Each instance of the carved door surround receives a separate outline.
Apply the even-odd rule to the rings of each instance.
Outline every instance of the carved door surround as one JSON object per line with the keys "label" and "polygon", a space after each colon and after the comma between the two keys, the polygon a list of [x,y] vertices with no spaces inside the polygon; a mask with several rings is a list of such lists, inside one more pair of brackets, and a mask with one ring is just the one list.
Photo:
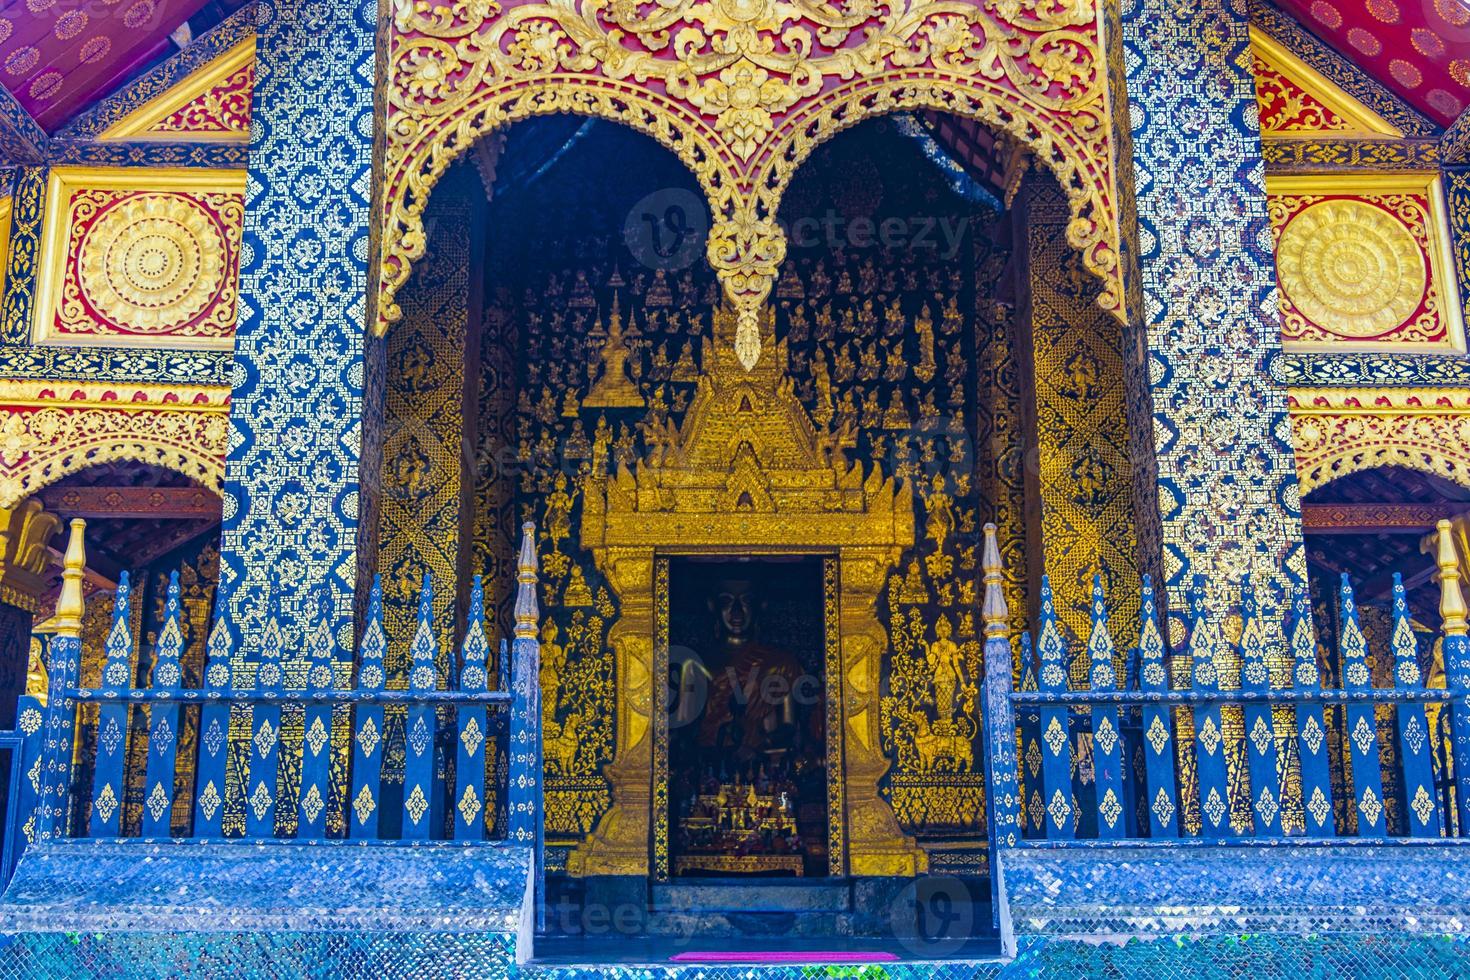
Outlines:
{"label": "carved door surround", "polygon": [[841,434],[817,426],[795,396],[786,373],[785,345],[772,343],[770,317],[763,317],[763,338],[772,354],[747,373],[729,340],[735,329],[735,313],[729,309],[716,316],[715,339],[704,343],[702,376],[682,428],[647,433],[650,451],[643,461],[608,476],[606,431],[594,442],[592,476],[585,488],[581,538],[620,603],[620,616],[610,632],[617,688],[615,758],[604,771],[611,783],[612,806],[591,834],[568,857],[568,871],[574,875],[649,875],[652,840],[656,607],[654,581],[656,558],[665,554],[835,555],[839,568],[837,677],[829,664],[828,696],[837,695],[837,717],[829,713],[829,761],[837,738],[843,764],[843,806],[828,818],[843,825],[848,874],[913,876],[927,869],[926,855],[902,829],[877,786],[890,764],[882,752],[879,727],[880,665],[888,637],[875,612],[879,591],[915,535],[912,490],[874,469],[867,475],[844,457]]}

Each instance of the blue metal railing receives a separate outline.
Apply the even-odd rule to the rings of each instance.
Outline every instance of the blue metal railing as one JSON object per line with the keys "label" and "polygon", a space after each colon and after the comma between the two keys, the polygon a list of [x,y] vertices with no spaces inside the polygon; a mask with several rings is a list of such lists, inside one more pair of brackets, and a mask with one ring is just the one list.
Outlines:
{"label": "blue metal railing", "polygon": [[[312,839],[485,842],[497,828],[508,841],[535,842],[542,806],[539,766],[540,712],[532,689],[539,675],[534,528],[527,524],[520,551],[515,639],[500,643],[500,671],[492,678],[481,582],[475,578],[466,632],[448,682],[441,678],[429,580],[425,580],[410,653],[406,690],[387,689],[381,584],[374,582],[366,628],[351,667],[334,663],[325,630],[309,638],[302,662],[288,662],[278,629],[268,630],[259,659],[246,665],[233,656],[221,621],[210,632],[202,688],[183,688],[183,637],[177,575],[170,580],[163,620],[145,686],[133,686],[139,666],[130,621],[132,599],[126,575],[120,578],[99,686],[80,687],[80,590],[64,588],[57,619],[64,626],[51,641],[49,708],[28,715],[34,730],[37,784],[28,800],[12,795],[11,822],[24,817],[29,841],[76,834],[99,838]],[[72,770],[82,706],[95,705],[96,722],[86,731],[96,747],[87,779]],[[502,731],[510,770],[502,785],[488,759]],[[80,585],[80,529],[74,527],[66,574]],[[386,747],[395,737],[403,750],[402,772],[385,770]],[[496,799],[505,804],[505,825],[495,827]],[[17,857],[7,829],[6,872]],[[183,735],[197,733],[188,755]],[[379,823],[386,806],[393,816]],[[282,726],[298,733],[285,739]]]}
{"label": "blue metal railing", "polygon": [[[1222,678],[1213,656],[1222,639],[1206,620],[1201,582],[1191,591],[1189,645],[1171,657],[1159,627],[1153,591],[1145,577],[1141,599],[1140,646],[1131,652],[1130,689],[1117,690],[1117,670],[1100,580],[1094,584],[1085,687],[1073,690],[1068,653],[1044,577],[1036,641],[1021,637],[1022,691],[1014,691],[998,561],[988,528],[987,615],[986,698],[989,740],[993,841],[1002,847],[1078,840],[1202,838],[1208,840],[1386,838],[1390,828],[1410,839],[1470,837],[1470,650],[1456,555],[1442,523],[1439,556],[1446,688],[1427,688],[1402,584],[1395,576],[1389,650],[1393,687],[1374,687],[1356,601],[1346,574],[1338,589],[1340,688],[1325,687],[1307,601],[1301,589],[1294,597],[1287,633],[1291,649],[1291,687],[1272,686],[1257,605],[1248,590],[1242,597],[1237,677]],[[1432,727],[1429,710],[1438,710],[1441,724]]]}

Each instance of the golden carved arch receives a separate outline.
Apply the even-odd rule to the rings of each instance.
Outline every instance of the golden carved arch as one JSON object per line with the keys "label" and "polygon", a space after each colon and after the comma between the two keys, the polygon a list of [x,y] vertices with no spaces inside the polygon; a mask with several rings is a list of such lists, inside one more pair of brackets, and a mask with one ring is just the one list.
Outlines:
{"label": "golden carved arch", "polygon": [[1300,493],[1305,495],[1343,476],[1384,466],[1400,466],[1442,477],[1470,488],[1470,390],[1406,389],[1343,389],[1292,390],[1289,394],[1294,445],[1296,449]]}
{"label": "golden carved arch", "polygon": [[83,383],[16,382],[0,382],[0,508],[9,508],[48,485],[94,465],[118,461],[144,462],[178,472],[219,493],[222,489],[228,438],[229,390],[222,388],[175,389],[152,386],[111,386]]}
{"label": "golden carved arch", "polygon": [[938,109],[972,117],[1013,134],[1055,172],[1072,206],[1069,239],[1104,283],[1101,304],[1121,316],[1123,289],[1110,116],[1098,0],[1019,0],[999,5],[968,0],[900,0],[877,6],[862,0],[510,0],[395,0],[388,42],[386,178],[383,187],[376,330],[381,332],[402,315],[394,297],[425,248],[422,212],[433,186],[450,163],[490,130],[533,115],[566,112],[612,119],[645,132],[674,151],[698,177],[714,216],[707,253],[740,320],[735,341],[742,365],[751,368],[760,354],[759,309],[768,298],[787,246],[775,219],[781,194],[799,164],[824,139],[869,117],[910,109]]}

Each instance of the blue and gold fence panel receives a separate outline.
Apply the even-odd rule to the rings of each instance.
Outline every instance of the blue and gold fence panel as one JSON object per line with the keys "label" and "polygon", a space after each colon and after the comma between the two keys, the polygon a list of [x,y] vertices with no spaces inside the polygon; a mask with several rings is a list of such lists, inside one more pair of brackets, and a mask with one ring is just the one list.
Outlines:
{"label": "blue and gold fence panel", "polygon": [[[352,777],[349,812],[349,836],[370,839],[378,838],[380,785],[384,746],[384,705],[370,702],[356,706],[352,737]],[[370,596],[367,624],[359,644],[357,690],[367,693],[383,692],[386,682],[385,658],[387,643],[383,615],[380,577],[375,575]]]}
{"label": "blue and gold fence panel", "polygon": [[[1308,837],[1332,837],[1336,835],[1334,816],[1328,741],[1324,708],[1321,703],[1303,700],[1295,705],[1297,740],[1305,830]],[[1290,642],[1293,659],[1293,680],[1295,690],[1303,695],[1322,691],[1322,677],[1307,591],[1299,584],[1293,591]]]}
{"label": "blue and gold fence panel", "polygon": [[[1023,794],[1022,815],[1023,827],[1029,836],[1045,836],[1046,816],[1042,794],[1042,766],[1043,762],[1040,736],[1039,711],[1032,705],[1018,712],[1020,731],[1020,758],[1023,763],[1020,789]],[[1020,691],[1033,693],[1038,691],[1038,681],[1030,632],[1022,630],[1020,638]]]}
{"label": "blue and gold fence panel", "polygon": [[[1016,747],[1016,720],[1012,704],[1012,649],[1009,637],[1009,618],[1003,593],[1003,578],[995,525],[987,524],[984,528],[982,563],[984,591],[981,611],[984,637],[984,716],[986,724],[986,769],[990,790],[987,796],[989,833],[998,846],[1014,846],[1020,843],[1022,832],[1022,803]],[[1029,659],[1029,643],[1023,646],[1023,657]]]}
{"label": "blue and gold fence panel", "polygon": [[[1201,818],[1205,837],[1223,837],[1231,835],[1227,764],[1221,708],[1218,700],[1206,699],[1197,702],[1193,712],[1196,755],[1196,769]],[[1214,660],[1214,652],[1217,647],[1218,631],[1204,604],[1204,579],[1196,575],[1190,594],[1191,626],[1189,643],[1191,656],[1193,691],[1208,695],[1219,692],[1218,670]]]}
{"label": "blue and gold fence panel", "polygon": [[[149,706],[148,746],[141,836],[148,837],[166,837],[170,835],[180,726],[180,704],[176,701],[158,701]],[[182,671],[181,656],[184,643],[181,620],[178,573],[171,572],[167,590],[164,622],[157,639],[150,686],[153,691],[178,692],[182,687]]]}
{"label": "blue and gold fence panel", "polygon": [[[476,844],[489,838],[489,800],[508,800],[508,839],[540,848],[542,811],[537,580],[534,527],[526,525],[519,555],[514,644],[509,655],[501,640],[501,688],[490,691],[483,587],[477,576],[454,685],[440,675],[432,616],[432,584],[426,577],[417,618],[407,690],[387,690],[381,586],[375,581],[353,683],[344,690],[345,673],[325,624],[309,633],[289,657],[281,629],[268,618],[258,662],[237,662],[231,655],[227,625],[217,618],[208,641],[201,687],[184,687],[184,633],[178,576],[171,577],[148,685],[137,686],[129,582],[121,575],[107,641],[102,686],[88,690],[77,686],[85,557],[80,520],[73,525],[56,619],[61,630],[51,641],[49,705],[23,698],[18,711],[26,733],[0,732],[0,746],[27,775],[16,779],[11,813],[29,841],[68,832],[71,812],[88,817],[77,830],[98,838],[191,836],[195,838],[265,840],[280,836],[313,841],[335,836],[377,841],[383,774],[383,718],[388,704],[406,712],[406,796],[400,837],[410,843],[446,838]],[[94,775],[86,787],[69,785],[78,704],[97,704],[100,733]],[[497,773],[486,763],[496,721],[507,716],[512,778],[504,788],[487,785]],[[137,827],[124,825],[125,788],[143,786],[143,815]],[[455,733],[457,767],[436,766],[440,730]],[[145,745],[128,746],[130,711],[146,713],[148,725],[131,735]],[[301,738],[282,740],[283,715],[299,719]],[[18,849],[0,837],[0,872]],[[182,776],[192,777],[193,792],[176,794]],[[197,721],[198,738],[186,742],[180,735]],[[346,804],[345,821],[338,822],[332,810]]]}
{"label": "blue and gold fence panel", "polygon": [[[1115,704],[1095,704],[1092,710],[1093,756],[1098,817],[1098,833],[1100,838],[1119,838],[1125,836],[1126,824],[1124,820],[1123,758],[1118,709]],[[1094,692],[1113,691],[1117,689],[1117,677],[1113,661],[1114,647],[1109,630],[1101,574],[1096,574],[1093,583],[1090,614],[1090,632],[1088,644],[1090,689]]]}
{"label": "blue and gold fence panel", "polygon": [[[1080,836],[1110,838],[1136,836],[1142,828],[1109,824],[1109,790],[1121,801],[1137,799],[1149,812],[1147,835],[1165,842],[1190,833],[1229,846],[1242,836],[1270,842],[1290,836],[1325,840],[1338,836],[1334,805],[1356,814],[1357,835],[1369,841],[1387,836],[1391,806],[1405,837],[1460,836],[1469,824],[1449,820],[1458,805],[1436,791],[1435,751],[1426,704],[1446,705],[1462,721],[1470,704],[1470,655],[1466,652],[1467,611],[1448,522],[1440,523],[1437,558],[1447,689],[1427,688],[1401,580],[1394,578],[1391,645],[1394,685],[1376,689],[1368,668],[1369,651],[1348,577],[1339,583],[1341,688],[1325,687],[1305,587],[1294,588],[1286,631],[1292,657],[1291,686],[1274,687],[1257,599],[1247,582],[1240,594],[1239,689],[1223,689],[1213,658],[1221,627],[1207,619],[1198,582],[1190,595],[1193,625],[1187,641],[1195,684],[1181,689],[1168,683],[1169,646],[1162,632],[1152,582],[1143,577],[1136,674],[1118,690],[1107,635],[1106,596],[1094,581],[1089,644],[1090,680],[1085,689],[1070,690],[1049,582],[1043,577],[1037,647],[1041,651],[1039,689],[1009,692],[1010,716],[995,710],[993,701],[1011,686],[998,667],[987,666],[987,773],[994,802],[1018,793],[1016,778],[1034,779],[1026,794],[1051,794],[1045,840],[1028,839],[1017,846],[1067,848]],[[1071,787],[1068,739],[1062,737],[1068,711],[1090,710],[1098,826],[1069,820],[1077,806],[1058,793]],[[1202,821],[1187,828],[1178,802],[1177,758],[1192,739],[1197,754]],[[1039,727],[1039,774],[1014,754],[1016,734],[1025,740],[1026,714],[1035,712]],[[1222,707],[1238,708],[1244,725],[1244,754],[1226,760]],[[1470,746],[1459,748],[1464,732],[1457,728],[1444,779],[1460,792],[1470,765]],[[1108,733],[1113,727],[1138,739],[1142,765],[1115,754]],[[1340,734],[1345,759],[1341,795],[1335,800],[1328,734]],[[1379,737],[1375,717],[1380,708],[1394,711],[1396,746]],[[1401,775],[1405,792],[1385,800],[1381,769],[1393,765]],[[1297,778],[1301,788],[1302,824],[1285,819]],[[1250,801],[1250,819],[1240,810],[1231,825],[1229,799]],[[1009,832],[992,836],[994,846],[1009,846]]]}
{"label": "blue and gold fence panel", "polygon": [[270,838],[275,836],[275,818],[279,789],[278,782],[281,720],[282,712],[279,696],[284,692],[285,674],[281,633],[275,616],[270,616],[264,631],[261,660],[256,666],[255,691],[265,698],[252,704],[251,751],[247,783],[250,788],[246,799],[245,836],[254,839]]}
{"label": "blue and gold fence panel", "polygon": [[42,782],[41,775],[44,717],[43,707],[37,697],[24,695],[17,700],[15,730],[0,733],[0,747],[10,751],[9,784],[11,790],[0,838],[0,891],[4,888],[21,853],[37,836],[36,809]]}
{"label": "blue and gold fence panel", "polygon": [[[1426,710],[1423,703],[1401,703],[1396,708],[1399,759],[1410,837],[1439,837],[1441,832],[1433,774],[1430,739]],[[1394,572],[1391,646],[1394,660],[1394,683],[1396,688],[1408,691],[1424,689],[1423,674],[1418,662],[1417,643],[1410,621],[1406,597],[1401,575]]]}
{"label": "blue and gold fence panel", "polygon": [[[121,837],[122,802],[124,794],[124,770],[129,732],[129,706],[125,701],[103,704],[99,708],[89,830],[92,837]],[[120,692],[131,690],[133,675],[133,636],[131,628],[131,590],[128,572],[123,570],[119,577],[110,629],[105,645],[105,656],[101,679],[103,689]]]}
{"label": "blue and gold fence panel", "polygon": [[[326,836],[327,806],[330,790],[331,737],[334,725],[335,703],[313,700],[307,705],[303,717],[303,739],[301,779],[297,810],[297,837],[319,839]],[[332,640],[324,616],[313,633],[309,652],[306,689],[310,695],[317,696],[328,694],[336,689]]]}
{"label": "blue and gold fence panel", "polygon": [[48,647],[49,680],[43,752],[42,778],[37,805],[36,829],[38,841],[66,836],[73,801],[71,792],[73,760],[77,729],[76,692],[80,679],[82,618],[84,611],[82,584],[85,564],[84,521],[80,518],[71,520],[68,544],[63,560],[63,582],[55,618],[57,630]]}
{"label": "blue and gold fence panel", "polygon": [[[425,840],[431,838],[432,822],[429,818],[434,777],[434,749],[436,738],[437,716],[432,705],[417,699],[409,708],[405,723],[404,815],[407,821],[403,824],[405,838]],[[426,572],[423,582],[414,638],[410,648],[411,660],[408,690],[418,695],[437,689],[437,644],[432,623],[432,582]]]}
{"label": "blue and gold fence panel", "polygon": [[[1436,560],[1441,584],[1442,650],[1447,682],[1450,688],[1462,692],[1470,691],[1470,629],[1467,625],[1467,609],[1461,588],[1458,561],[1448,519],[1438,522],[1438,543]],[[1454,698],[1451,705],[1452,757],[1456,760],[1454,780],[1458,834],[1463,836],[1470,832],[1470,767],[1462,760],[1470,760],[1470,693]]]}
{"label": "blue and gold fence panel", "polygon": [[[1072,799],[1072,756],[1069,707],[1044,700],[1040,712],[1041,740],[1043,744],[1043,797],[1046,801],[1048,839],[1072,839],[1075,835],[1075,810]],[[1039,632],[1036,644],[1040,660],[1039,695],[1044,698],[1068,693],[1068,678],[1066,644],[1058,623],[1049,577],[1042,575]]]}
{"label": "blue and gold fence panel", "polygon": [[228,646],[229,634],[222,617],[217,616],[207,643],[204,682],[205,702],[201,709],[198,742],[199,749],[195,789],[194,836],[201,838],[219,838],[223,836],[224,797],[227,791],[228,745],[232,714],[232,672]]}
{"label": "blue and gold fence panel", "polygon": [[514,637],[512,647],[512,693],[507,798],[508,840],[535,846],[539,869],[542,844],[541,804],[543,763],[540,732],[539,613],[535,589],[537,562],[534,546],[534,526],[528,523],[523,526],[523,535],[517,563],[517,592],[514,610]]}
{"label": "blue and gold fence panel", "polygon": [[[1177,837],[1179,812],[1176,775],[1175,741],[1172,708],[1154,702],[1143,707],[1143,735],[1150,836],[1158,838]],[[1162,696],[1170,690],[1164,640],[1159,627],[1155,597],[1150,576],[1144,575],[1141,592],[1138,684],[1142,691]]]}
{"label": "blue and gold fence panel", "polygon": [[[1346,741],[1350,747],[1350,769],[1354,793],[1354,806],[1358,819],[1358,837],[1380,837],[1386,834],[1385,808],[1383,801],[1380,761],[1374,705],[1351,701],[1346,708]],[[1366,640],[1361,630],[1358,611],[1348,574],[1342,573],[1339,594],[1340,652],[1344,689],[1351,692],[1366,692],[1372,689],[1371,673],[1368,665]]]}
{"label": "blue and gold fence panel", "polygon": [[[479,840],[486,837],[484,786],[487,771],[485,750],[488,743],[488,711],[484,705],[466,704],[458,709],[458,734],[456,752],[456,772],[459,783],[457,799],[454,806],[454,838],[460,840]],[[485,630],[482,579],[477,575],[473,579],[466,633],[461,647],[459,690],[468,693],[482,693],[488,690],[487,662],[489,645]]]}
{"label": "blue and gold fence panel", "polygon": [[1251,808],[1256,835],[1276,838],[1282,835],[1281,814],[1281,788],[1272,707],[1268,700],[1271,684],[1257,602],[1253,592],[1248,587],[1242,598],[1242,628],[1240,646],[1240,691],[1262,698],[1244,704],[1243,715],[1251,793]]}

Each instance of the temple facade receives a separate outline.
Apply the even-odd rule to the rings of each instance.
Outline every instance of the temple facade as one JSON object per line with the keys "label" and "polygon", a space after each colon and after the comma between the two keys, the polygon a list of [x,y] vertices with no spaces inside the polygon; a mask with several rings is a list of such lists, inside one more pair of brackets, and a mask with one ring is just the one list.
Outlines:
{"label": "temple facade", "polygon": [[833,0],[419,0],[129,0],[95,9],[30,0],[0,23],[0,975],[602,976],[1016,975],[1465,972],[1470,961],[1470,851],[1470,387],[1470,4],[1463,0]]}

